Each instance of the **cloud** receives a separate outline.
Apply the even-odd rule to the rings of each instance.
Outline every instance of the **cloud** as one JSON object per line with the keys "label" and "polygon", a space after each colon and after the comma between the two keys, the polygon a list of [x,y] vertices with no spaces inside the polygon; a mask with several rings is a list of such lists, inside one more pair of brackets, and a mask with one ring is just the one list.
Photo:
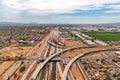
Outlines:
{"label": "cloud", "polygon": [[116,5],[111,5],[106,8],[109,8],[111,10],[106,10],[105,13],[120,13],[120,3]]}
{"label": "cloud", "polygon": [[101,18],[106,19],[104,18],[109,19],[116,19],[116,16],[98,16]]}
{"label": "cloud", "polygon": [[120,13],[120,10],[107,10],[109,11],[105,11],[105,13]]}
{"label": "cloud", "polygon": [[120,2],[119,4],[114,5],[110,5],[106,8],[116,9],[120,9]]}
{"label": "cloud", "polygon": [[[83,10],[87,11],[92,10],[96,10],[100,9],[104,7],[108,7],[108,6],[105,5],[108,4],[120,3],[120,0],[1,0],[3,6],[16,10],[21,11],[25,11],[25,10],[31,13],[36,14],[54,14],[69,13],[75,13],[76,11]],[[109,9],[111,7],[115,7],[113,6],[109,6]]]}

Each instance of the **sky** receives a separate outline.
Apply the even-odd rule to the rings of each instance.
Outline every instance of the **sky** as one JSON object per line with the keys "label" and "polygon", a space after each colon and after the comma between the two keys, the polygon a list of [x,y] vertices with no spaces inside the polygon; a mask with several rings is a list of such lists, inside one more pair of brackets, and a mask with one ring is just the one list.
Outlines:
{"label": "sky", "polygon": [[33,22],[38,23],[47,23],[70,24],[90,24],[107,23],[113,23],[120,22],[120,0],[0,0],[0,22],[12,22],[29,23]]}

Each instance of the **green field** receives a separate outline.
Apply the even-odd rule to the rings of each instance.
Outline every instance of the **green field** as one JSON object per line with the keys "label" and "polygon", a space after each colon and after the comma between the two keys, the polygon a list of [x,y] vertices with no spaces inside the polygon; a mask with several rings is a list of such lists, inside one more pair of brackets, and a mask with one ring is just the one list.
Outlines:
{"label": "green field", "polygon": [[31,44],[21,44],[18,46],[23,47],[29,47],[33,45]]}
{"label": "green field", "polygon": [[120,32],[81,32],[87,35],[95,38],[95,39],[99,39],[105,41],[119,41],[120,39]]}

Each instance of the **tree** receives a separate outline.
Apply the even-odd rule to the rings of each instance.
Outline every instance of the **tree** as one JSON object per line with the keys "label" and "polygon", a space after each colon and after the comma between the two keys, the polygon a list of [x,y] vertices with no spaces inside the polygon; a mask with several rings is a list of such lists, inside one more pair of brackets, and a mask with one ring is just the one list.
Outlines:
{"label": "tree", "polygon": [[19,70],[19,72],[23,72],[25,70],[25,66],[22,66]]}

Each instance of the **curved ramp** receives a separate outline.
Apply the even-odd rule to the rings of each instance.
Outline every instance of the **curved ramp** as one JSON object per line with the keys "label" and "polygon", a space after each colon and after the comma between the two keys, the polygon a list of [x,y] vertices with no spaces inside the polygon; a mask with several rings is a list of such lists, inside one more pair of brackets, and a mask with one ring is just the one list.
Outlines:
{"label": "curved ramp", "polygon": [[52,44],[51,45],[59,48],[63,48],[64,46],[59,45],[51,42],[52,41],[48,41],[48,44]]}
{"label": "curved ramp", "polygon": [[[75,61],[81,57],[85,56],[85,55],[97,52],[108,51],[116,51],[120,50],[120,49],[113,48],[110,48],[106,49],[99,49],[94,51],[86,52],[82,54],[79,54],[79,55],[75,57],[71,60],[69,62],[65,68],[63,73],[62,76],[61,80],[66,80],[67,75],[69,70],[71,66]],[[86,76],[85,79],[86,80],[88,80]],[[118,46],[118,48],[119,48],[119,47]]]}

